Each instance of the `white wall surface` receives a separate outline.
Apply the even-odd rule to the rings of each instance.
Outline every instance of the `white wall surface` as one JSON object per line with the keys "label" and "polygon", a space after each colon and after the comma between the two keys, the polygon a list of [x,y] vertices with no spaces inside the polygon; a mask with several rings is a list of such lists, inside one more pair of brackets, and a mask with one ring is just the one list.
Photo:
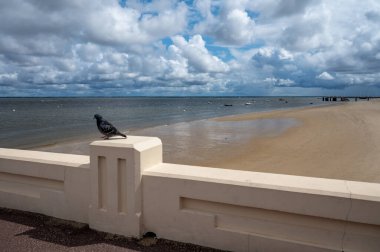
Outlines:
{"label": "white wall surface", "polygon": [[90,190],[90,179],[89,156],[76,155],[9,149],[0,149],[0,206],[5,207],[22,210],[40,213],[59,218],[87,223],[88,221],[88,210]]}
{"label": "white wall surface", "polygon": [[157,138],[128,136],[128,138],[93,142],[90,147],[91,157],[86,156],[8,149],[0,149],[0,206],[34,212],[69,220],[87,223],[94,229],[102,231],[137,237],[148,231],[155,232],[158,237],[234,251],[380,251],[380,184],[232,170],[162,163],[162,142]]}

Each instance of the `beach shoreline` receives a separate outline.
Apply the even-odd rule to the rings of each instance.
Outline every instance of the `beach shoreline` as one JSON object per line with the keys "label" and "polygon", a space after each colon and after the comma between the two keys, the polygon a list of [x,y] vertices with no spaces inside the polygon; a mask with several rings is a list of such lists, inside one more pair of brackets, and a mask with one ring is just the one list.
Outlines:
{"label": "beach shoreline", "polygon": [[[162,139],[164,150],[164,162],[253,171],[349,180],[353,180],[380,183],[380,171],[379,167],[380,135],[376,130],[380,124],[380,100],[343,103],[329,106],[317,106],[260,112],[221,117],[154,127],[128,132],[131,135],[155,136]],[[37,150],[81,154],[89,154],[89,143],[95,139],[91,139],[79,143],[71,142],[40,148],[34,148]]]}
{"label": "beach shoreline", "polygon": [[279,136],[272,138],[265,137],[251,141],[248,145],[242,147],[243,151],[239,156],[228,160],[224,159],[210,165],[224,168],[296,175],[380,183],[380,177],[380,133],[379,129],[380,123],[380,100],[375,100],[368,102],[357,102],[345,103],[340,106],[317,107],[298,110],[292,110],[281,112],[272,112],[220,118],[221,121],[230,120],[234,121],[245,120],[254,120],[273,117],[280,118],[289,117],[301,121],[301,125],[292,128]]}

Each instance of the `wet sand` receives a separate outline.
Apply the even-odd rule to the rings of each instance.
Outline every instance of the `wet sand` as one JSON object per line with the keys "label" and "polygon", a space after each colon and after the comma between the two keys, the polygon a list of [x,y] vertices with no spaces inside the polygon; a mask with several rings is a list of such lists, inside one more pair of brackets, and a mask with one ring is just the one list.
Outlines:
{"label": "wet sand", "polygon": [[222,159],[209,164],[221,167],[235,169],[240,169],[276,173],[361,181],[372,182],[380,182],[380,101],[373,101],[369,102],[352,102],[337,106],[320,107],[297,110],[245,115],[218,119],[223,121],[255,120],[265,118],[295,118],[303,123],[298,126],[290,129],[282,135],[274,137],[266,137],[252,140],[249,144],[242,146],[240,155],[232,159]]}
{"label": "wet sand", "polygon": [[[380,101],[371,101],[351,102],[333,106],[327,106],[247,114],[150,128],[128,133],[132,135],[156,136],[161,138],[164,146],[164,162],[217,167],[223,168],[319,177],[372,182],[380,182]],[[71,153],[88,154],[88,141],[80,143],[68,143],[55,146],[40,148],[42,150]]]}

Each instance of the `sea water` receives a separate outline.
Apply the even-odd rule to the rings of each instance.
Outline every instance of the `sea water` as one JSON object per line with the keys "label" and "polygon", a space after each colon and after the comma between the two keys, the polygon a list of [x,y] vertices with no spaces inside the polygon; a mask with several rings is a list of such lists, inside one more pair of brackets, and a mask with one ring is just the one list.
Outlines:
{"label": "sea water", "polygon": [[133,130],[209,118],[246,113],[318,105],[323,103],[319,97],[132,97],[114,98],[0,98],[0,147],[15,148],[30,148],[59,143],[65,141],[74,141],[99,136],[96,126],[96,122],[93,118],[94,114],[99,114],[109,121],[121,131]]}

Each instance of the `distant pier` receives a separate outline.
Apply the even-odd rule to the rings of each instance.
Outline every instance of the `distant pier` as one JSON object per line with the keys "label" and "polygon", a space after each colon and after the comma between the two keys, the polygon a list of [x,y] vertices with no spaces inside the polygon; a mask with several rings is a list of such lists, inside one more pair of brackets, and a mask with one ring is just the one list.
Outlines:
{"label": "distant pier", "polygon": [[360,96],[354,97],[356,96],[324,96],[323,98],[322,96],[322,101],[332,102],[343,101],[341,102],[354,100],[356,101],[361,100],[368,100],[375,98],[380,98],[378,97]]}

